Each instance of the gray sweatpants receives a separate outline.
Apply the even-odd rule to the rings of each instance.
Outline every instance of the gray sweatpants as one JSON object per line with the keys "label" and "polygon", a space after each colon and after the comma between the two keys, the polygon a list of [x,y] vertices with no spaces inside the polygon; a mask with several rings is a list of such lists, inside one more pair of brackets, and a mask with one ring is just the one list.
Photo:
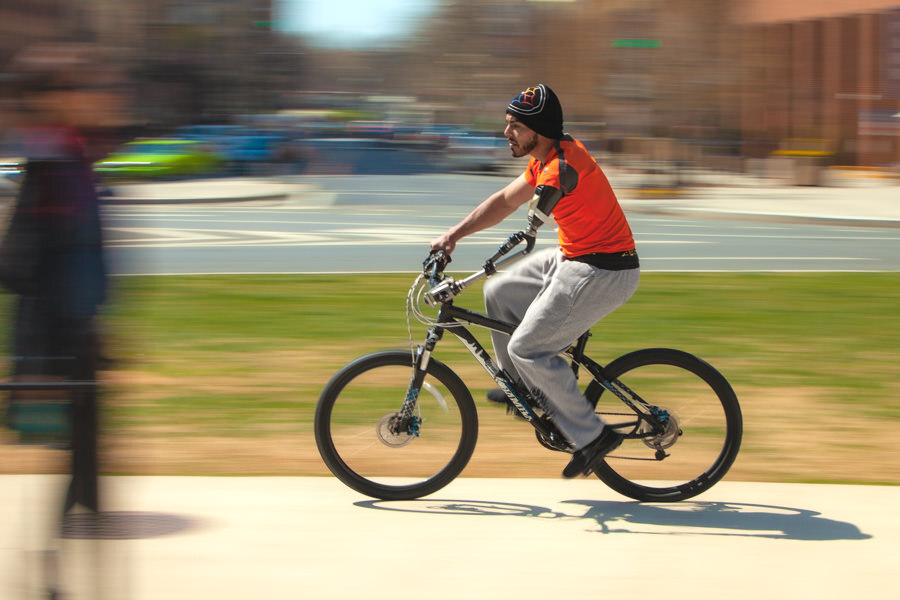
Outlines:
{"label": "gray sweatpants", "polygon": [[516,263],[508,270],[486,282],[484,292],[487,314],[492,317],[519,325],[512,336],[492,331],[494,349],[501,366],[509,373],[543,396],[555,423],[576,449],[581,449],[599,436],[604,425],[578,388],[577,381],[567,361],[559,355],[582,334],[629,299],[637,289],[640,269],[616,271],[604,270],[581,262],[566,260],[557,248],[538,251]]}

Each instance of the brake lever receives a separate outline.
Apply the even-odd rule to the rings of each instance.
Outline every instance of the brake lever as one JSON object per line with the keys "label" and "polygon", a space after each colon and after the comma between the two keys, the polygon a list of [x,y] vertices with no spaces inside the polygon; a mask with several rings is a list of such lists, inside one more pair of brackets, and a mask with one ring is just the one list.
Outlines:
{"label": "brake lever", "polygon": [[423,272],[429,279],[433,285],[440,281],[439,278],[445,268],[452,260],[451,256],[440,250],[435,251],[433,250],[423,262]]}

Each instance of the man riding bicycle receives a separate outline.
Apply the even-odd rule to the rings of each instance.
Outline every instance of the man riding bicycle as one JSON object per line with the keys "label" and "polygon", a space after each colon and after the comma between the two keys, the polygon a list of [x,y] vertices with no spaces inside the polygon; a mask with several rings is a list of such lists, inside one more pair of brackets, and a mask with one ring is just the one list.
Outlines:
{"label": "man riding bicycle", "polygon": [[[501,366],[508,374],[524,383],[543,406],[575,451],[562,476],[569,478],[589,474],[597,463],[622,443],[622,436],[602,421],[580,391],[569,363],[559,355],[586,331],[633,296],[639,281],[639,263],[630,226],[605,175],[581,142],[562,131],[563,113],[557,96],[547,85],[539,84],[520,93],[507,105],[505,134],[513,157],[532,156],[524,172],[502,189],[489,196],[456,225],[430,243],[432,250],[451,254],[460,238],[496,225],[529,200],[532,212],[545,222],[552,215],[558,227],[559,247],[535,252],[485,284],[484,291],[487,315],[518,325],[511,337],[492,330],[493,345]],[[489,400],[507,403],[505,393],[498,389],[488,393]]]}

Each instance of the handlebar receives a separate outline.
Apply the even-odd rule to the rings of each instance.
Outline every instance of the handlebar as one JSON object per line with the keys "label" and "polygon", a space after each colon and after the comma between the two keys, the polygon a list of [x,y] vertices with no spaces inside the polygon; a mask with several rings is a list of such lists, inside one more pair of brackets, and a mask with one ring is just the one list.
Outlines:
{"label": "handlebar", "polygon": [[[425,303],[431,306],[436,306],[450,301],[463,290],[479,280],[495,274],[498,267],[520,259],[532,251],[535,245],[535,232],[530,228],[528,232],[520,231],[511,235],[485,263],[481,270],[459,281],[443,276],[443,270],[451,261],[451,257],[442,251],[432,251],[423,263],[423,273],[428,279],[433,287],[424,294]],[[515,254],[500,260],[514,248],[519,245],[522,241],[526,241],[526,248]]]}

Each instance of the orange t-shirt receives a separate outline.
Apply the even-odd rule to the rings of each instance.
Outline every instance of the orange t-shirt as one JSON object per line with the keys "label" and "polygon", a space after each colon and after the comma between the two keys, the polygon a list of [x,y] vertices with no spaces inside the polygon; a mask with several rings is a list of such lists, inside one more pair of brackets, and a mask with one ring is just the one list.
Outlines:
{"label": "orange t-shirt", "polygon": [[[574,257],[592,253],[615,253],[635,249],[633,236],[623,211],[605,175],[582,143],[567,135],[559,141],[568,169],[577,172],[577,185],[561,199],[553,210],[552,215],[557,223],[560,248],[565,256]],[[552,148],[544,164],[532,157],[525,171],[525,179],[533,186],[545,185],[561,189],[559,173],[560,164],[558,152]]]}

